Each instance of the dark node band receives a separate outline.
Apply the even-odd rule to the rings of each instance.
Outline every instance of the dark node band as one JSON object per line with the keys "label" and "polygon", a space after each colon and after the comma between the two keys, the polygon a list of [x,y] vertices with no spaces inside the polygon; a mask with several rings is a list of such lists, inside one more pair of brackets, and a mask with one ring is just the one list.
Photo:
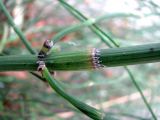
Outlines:
{"label": "dark node band", "polygon": [[104,67],[104,65],[103,65],[101,60],[100,62],[100,56],[101,54],[99,49],[94,48],[92,51],[92,63],[94,68],[96,69]]}
{"label": "dark node band", "polygon": [[[38,61],[37,62],[38,66],[37,71],[43,71],[46,66],[45,65],[44,58],[46,58],[46,57],[53,45],[53,42],[49,40],[45,40],[45,41],[42,48],[38,54],[37,58],[38,56]],[[48,49],[45,53],[45,50],[42,50],[45,48]]]}
{"label": "dark node band", "polygon": [[47,55],[45,52],[41,51],[40,51],[38,55],[38,58],[41,59],[45,58]]}

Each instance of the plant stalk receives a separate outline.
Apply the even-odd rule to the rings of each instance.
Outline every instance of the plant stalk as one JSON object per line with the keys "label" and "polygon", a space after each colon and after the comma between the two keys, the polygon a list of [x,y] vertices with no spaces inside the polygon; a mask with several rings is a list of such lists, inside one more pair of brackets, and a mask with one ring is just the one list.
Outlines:
{"label": "plant stalk", "polygon": [[[153,43],[155,44],[140,45],[128,47],[115,48],[103,49],[99,49],[99,56],[98,61],[96,61],[92,58],[94,58],[93,53],[95,51],[91,50],[74,51],[51,53],[46,59],[45,57],[45,62],[49,70],[77,70],[87,70],[94,69],[95,67],[93,63],[99,61],[101,65],[103,65],[107,67],[111,67],[128,65],[141,64],[146,63],[159,62],[160,60],[160,43]],[[36,63],[37,59],[37,55],[11,55],[9,56],[0,56],[0,71],[13,71],[11,70],[18,71],[26,70],[31,71],[36,71],[38,66]]]}
{"label": "plant stalk", "polygon": [[[121,47],[115,42],[117,41],[115,41],[102,30],[95,24],[94,24],[90,27],[91,29],[97,36],[101,38],[101,42],[102,41],[111,48],[113,44],[116,48],[117,47]],[[128,73],[129,77],[130,77],[132,82],[136,88],[139,92],[146,106],[150,112],[154,120],[157,120],[157,118],[149,104],[143,94],[136,80],[133,76],[129,69],[127,66],[124,66],[124,68]],[[63,0],[59,0],[59,1],[72,15],[80,21],[83,22],[87,20],[88,18],[85,16],[80,12],[73,7]],[[111,46],[111,43],[112,43],[112,45]],[[130,76],[132,75],[132,77]]]}

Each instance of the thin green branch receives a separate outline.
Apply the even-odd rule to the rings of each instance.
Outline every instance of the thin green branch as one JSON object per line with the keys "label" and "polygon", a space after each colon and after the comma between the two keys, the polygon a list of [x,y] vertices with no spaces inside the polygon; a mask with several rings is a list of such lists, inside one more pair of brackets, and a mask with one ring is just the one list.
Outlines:
{"label": "thin green branch", "polygon": [[14,30],[20,38],[21,40],[29,51],[31,52],[29,53],[35,54],[36,54],[36,53],[33,48],[32,48],[30,44],[25,37],[22,32],[17,26],[16,28],[15,22],[14,24],[13,20],[11,16],[4,5],[2,1],[3,0],[0,0],[0,11],[1,9],[3,13],[4,13],[8,20],[8,23],[12,26]]}
{"label": "thin green branch", "polygon": [[[99,36],[104,43],[110,47],[114,47],[109,43],[111,42],[114,46],[119,47],[119,46],[113,39],[100,29],[97,25],[93,24],[91,27],[91,29],[95,34]],[[81,13],[77,10],[75,9],[70,5],[63,0],[58,0],[70,13],[82,22],[86,21],[88,18],[86,17]],[[152,116],[154,119],[155,120],[157,120],[157,118],[148,102],[147,101],[145,97],[142,96],[144,96],[140,88],[141,87],[137,87],[138,85],[134,77],[133,78],[133,74],[132,77],[131,78],[130,74],[132,74],[132,73],[128,71],[129,70],[125,68],[127,68],[126,66],[124,67],[128,73],[131,79],[136,88],[141,94],[141,96],[146,106],[150,112]],[[110,41],[107,41],[108,40]]]}
{"label": "thin green branch", "polygon": [[51,76],[47,68],[45,67],[44,71],[43,72],[44,78],[46,78],[46,79],[52,88],[60,95],[67,100],[74,106],[80,110],[82,112],[88,116],[94,119],[95,120],[102,120],[103,116],[103,113],[101,111],[97,110],[94,108],[82,102],[77,99],[76,99],[70,95],[66,94],[66,92],[60,87],[60,83]]}
{"label": "thin green branch", "polygon": [[44,82],[46,82],[46,79],[45,79],[41,76],[34,72],[30,72],[32,75],[38,78]]}
{"label": "thin green branch", "polygon": [[133,14],[124,14],[120,13],[115,15],[114,14],[106,15],[101,16],[96,18],[97,19],[89,19],[85,21],[75,25],[73,25],[69,27],[68,27],[65,29],[59,32],[51,39],[54,43],[54,44],[60,40],[66,35],[70,33],[74,32],[80,29],[85,27],[89,27],[103,20],[109,18],[107,17],[112,18],[116,18],[117,16],[126,17],[133,17],[138,18],[138,16]]}
{"label": "thin green branch", "polygon": [[52,40],[54,44],[57,42],[66,35],[72,32],[74,32],[80,29],[80,28],[89,26],[95,23],[96,21],[94,19],[90,19],[88,20],[83,23],[78,24],[68,27],[65,29],[56,34],[51,40]]}
{"label": "thin green branch", "polygon": [[[132,73],[131,74],[131,70],[129,68],[125,67],[125,68],[129,74],[129,76],[133,79],[132,83],[133,81],[135,85],[139,92],[141,96],[144,100],[144,102],[147,106],[152,115],[154,115],[154,113],[150,106],[145,98],[145,97],[142,91],[141,90],[141,89],[137,82],[134,81],[136,81]],[[156,120],[157,119],[156,116],[154,116],[152,117]]]}
{"label": "thin green branch", "polygon": [[[90,27],[93,32],[100,37],[102,41],[110,47],[114,46],[111,44],[110,44],[109,40],[114,42],[110,36],[109,36],[100,29],[98,27],[96,24],[94,24]],[[59,0],[59,1],[72,15],[82,22],[86,21],[87,20],[89,19],[86,17],[78,11],[64,1],[63,0]]]}
{"label": "thin green branch", "polygon": [[2,52],[5,47],[6,41],[7,43],[8,30],[8,25],[6,24],[4,24],[4,31],[1,42],[0,43],[0,53],[2,53]]}

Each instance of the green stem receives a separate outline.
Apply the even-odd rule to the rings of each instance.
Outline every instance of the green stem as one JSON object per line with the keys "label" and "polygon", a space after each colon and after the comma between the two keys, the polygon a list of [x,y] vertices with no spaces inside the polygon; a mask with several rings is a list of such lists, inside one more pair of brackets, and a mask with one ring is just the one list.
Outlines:
{"label": "green stem", "polygon": [[70,95],[66,94],[66,93],[61,87],[57,87],[60,86],[60,83],[51,76],[47,68],[45,66],[45,69],[43,71],[44,78],[45,78],[53,89],[60,95],[64,98],[68,100],[71,104],[77,108],[82,112],[88,116],[94,119],[95,120],[102,120],[103,116],[103,113],[98,110],[97,110],[94,108],[82,102],[75,98]]}
{"label": "green stem", "polygon": [[136,84],[136,88],[141,92],[139,92],[144,101],[144,102],[147,106],[147,107],[153,116],[154,119],[157,120],[156,116],[155,116],[153,111],[152,110],[150,106],[145,98],[145,97],[142,91],[141,90],[141,89],[138,84],[139,83],[135,82],[135,80],[135,78],[134,77],[129,68],[125,67],[127,71],[128,72],[130,77],[133,79],[134,79],[133,81],[131,82],[134,82],[135,86]]}
{"label": "green stem", "polygon": [[96,22],[97,22],[97,21],[93,19],[90,19],[88,20],[83,23],[78,24],[68,27],[65,29],[56,34],[51,40],[55,43],[54,44],[57,42],[66,35],[72,32],[74,32],[80,29],[80,28],[90,26]]}
{"label": "green stem", "polygon": [[[119,46],[113,39],[100,29],[97,25],[94,24],[90,27],[91,29],[96,35],[100,37],[103,42],[110,47],[113,47],[113,45],[117,47],[119,47]],[[58,0],[70,13],[82,22],[86,21],[88,18],[86,17],[81,13],[79,11],[75,9],[70,5],[63,0]],[[155,120],[157,120],[157,118],[152,109],[147,101],[145,97],[141,96],[143,100],[151,114],[154,119]],[[129,75],[131,79],[137,90],[143,94],[140,88],[136,87],[139,85],[134,83],[137,83],[134,77],[132,77]],[[130,71],[127,70],[127,67],[124,67],[125,69],[128,73],[129,74],[133,74],[128,72]],[[113,44],[112,46],[110,43],[110,42]]]}
{"label": "green stem", "polygon": [[[101,120],[103,116],[102,117],[102,112],[101,112],[94,108],[78,100],[71,96],[66,93],[65,92],[62,88],[58,81],[54,80],[50,74],[47,68],[45,67],[46,68],[42,71],[45,78],[49,83],[54,90],[67,100],[78,109],[85,114],[90,117],[96,120]],[[0,7],[7,17],[9,21],[10,24],[21,39],[22,40],[24,44],[30,52],[30,53],[35,54],[37,53],[35,52],[27,41],[21,30],[18,29],[14,23],[12,19],[12,18],[3,4],[1,0],[0,1]],[[35,61],[34,60],[34,64],[35,64],[37,60],[37,56],[34,57],[32,56]],[[23,64],[23,62],[19,64],[26,66],[26,64]],[[37,68],[37,65],[33,65],[33,66]],[[10,66],[12,63],[11,61]],[[26,61],[25,59],[24,61]]]}
{"label": "green stem", "polygon": [[7,43],[8,30],[8,25],[6,24],[4,24],[4,32],[2,38],[2,40],[0,42],[0,53],[2,53],[2,52],[5,47],[6,41]]}
{"label": "green stem", "polygon": [[[100,30],[96,24],[92,24],[94,25],[90,26],[91,30],[97,35],[101,38],[102,41],[110,47],[114,46],[112,45],[111,45],[109,40],[113,41],[111,37],[110,37],[105,33],[104,35],[104,31],[102,34],[102,30]],[[76,17],[76,18],[82,22],[86,21],[87,20],[89,19],[86,17],[78,11],[64,1],[63,0],[59,0],[60,3],[70,12],[71,12],[72,15]]]}
{"label": "green stem", "polygon": [[[159,62],[160,60],[160,42],[156,44],[140,45],[128,47],[117,48],[103,49],[99,49],[100,53],[98,57],[100,62],[101,60],[101,64],[107,66],[105,67],[121,66],[134,64],[138,64],[154,62]],[[92,69],[94,68],[93,51],[94,49],[90,50],[76,51],[60,52],[54,53],[56,52],[51,53],[45,60],[45,62],[49,70],[87,70]],[[36,60],[37,62],[37,56],[35,55],[13,55],[11,56],[0,56],[0,71],[5,71],[16,70],[14,71],[23,70],[36,71],[37,67]]]}
{"label": "green stem", "polygon": [[29,51],[31,52],[29,53],[36,54],[36,52],[34,51],[29,43],[25,37],[20,29],[16,27],[15,22],[14,24],[13,20],[11,16],[4,5],[2,1],[3,0],[0,0],[0,10],[2,10],[2,11],[6,16],[8,19],[8,23],[12,26],[14,30],[20,38],[21,40]]}
{"label": "green stem", "polygon": [[138,16],[131,14],[124,14],[118,13],[120,14],[113,15],[113,14],[105,16],[107,15],[105,15],[101,16],[96,18],[97,19],[89,19],[85,21],[78,24],[74,25],[71,26],[66,28],[67,29],[64,29],[56,34],[51,40],[55,43],[54,44],[60,40],[62,39],[60,38],[62,38],[66,35],[72,32],[74,32],[82,28],[92,26],[92,25],[97,26],[95,24],[105,19],[107,19],[107,17],[114,18],[118,16],[125,17],[132,17],[130,16],[134,17],[138,17]]}

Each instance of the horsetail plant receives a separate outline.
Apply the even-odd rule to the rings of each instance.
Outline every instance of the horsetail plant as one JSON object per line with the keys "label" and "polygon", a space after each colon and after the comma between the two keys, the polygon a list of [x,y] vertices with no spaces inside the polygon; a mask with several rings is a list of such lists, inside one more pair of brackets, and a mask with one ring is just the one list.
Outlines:
{"label": "horsetail plant", "polygon": [[[42,68],[42,64],[40,64],[39,60],[37,60],[34,62],[38,62],[39,65],[37,66],[36,64],[36,67],[40,68],[41,72],[46,80],[47,80],[51,87],[60,95],[68,101],[79,110],[91,118],[95,119],[96,120],[102,120],[104,117],[104,113],[86,104],[85,103],[78,100],[71,96],[66,93],[65,92],[61,87],[61,85],[54,79],[53,78],[48,71],[47,66],[46,68],[44,60],[43,62],[43,66]],[[24,44],[30,52],[30,53],[35,54],[35,52],[34,51],[21,31],[21,30],[18,29],[14,23],[12,18],[7,10],[4,5],[2,1],[3,0],[0,0],[0,8],[4,13],[8,19],[8,21],[10,24],[14,29],[17,34],[23,42]],[[39,54],[39,55],[43,55],[40,53],[44,50],[42,47],[42,49]],[[37,58],[39,59],[39,57]]]}
{"label": "horsetail plant", "polygon": [[[116,47],[120,47],[117,43],[116,41],[115,41],[107,34],[102,30],[95,24],[93,24],[90,28],[97,36],[101,38],[102,42],[103,42],[110,47],[110,48],[115,46]],[[132,73],[128,67],[126,66],[124,66],[124,68],[127,72],[129,76],[130,77],[132,82],[136,88],[139,92],[146,106],[150,112],[154,120],[157,120],[157,118],[149,104],[144,96],[144,95],[136,80],[132,74]],[[65,8],[76,18],[80,21],[83,22],[89,19],[80,12],[73,7],[63,0],[58,0],[64,8]]]}
{"label": "horsetail plant", "polygon": [[[103,112],[96,109],[80,101],[72,96],[68,94],[63,90],[61,85],[59,81],[55,80],[51,75],[49,71],[52,70],[75,70],[92,69],[96,69],[107,66],[107,67],[112,66],[119,66],[124,65],[144,63],[153,62],[159,62],[160,50],[159,44],[155,44],[145,45],[130,47],[122,48],[100,49],[93,48],[88,50],[71,52],[65,52],[53,53],[47,54],[48,50],[45,49],[43,45],[42,49],[37,56],[36,53],[27,41],[27,40],[21,31],[17,28],[12,19],[12,18],[5,7],[2,2],[2,0],[0,0],[0,8],[4,13],[8,19],[9,24],[11,25],[26,47],[30,52],[30,53],[34,55],[28,55],[22,56],[24,55],[8,56],[0,56],[0,71],[21,70],[36,71],[38,67],[38,69],[43,75],[44,79],[46,79],[50,86],[60,95],[68,101],[79,110],[91,118],[98,120],[108,119]],[[84,23],[84,26],[88,25],[89,27],[90,25],[92,30],[104,40],[108,46],[112,47],[108,41],[106,42],[106,35],[118,48],[118,45],[108,36],[96,26],[95,25],[91,25],[95,23],[92,20],[92,22],[88,24]],[[80,16],[83,15],[78,13],[73,10],[72,12],[77,13],[80,19],[83,21],[87,21],[85,20],[87,19]],[[156,119],[156,117],[149,106],[147,106],[152,114],[154,119]],[[64,6],[67,5],[63,0],[58,0],[63,3]],[[57,41],[61,38],[59,38],[58,37],[53,39],[53,41]],[[64,34],[66,34],[70,29],[63,33]],[[83,27],[83,23],[79,25],[81,26],[82,25]],[[143,96],[143,93],[140,94]],[[76,17],[78,16],[74,14]],[[147,100],[145,103],[147,104]],[[132,75],[131,72],[130,75]]]}
{"label": "horsetail plant", "polygon": [[[95,69],[103,67],[111,67],[127,65],[138,64],[155,62],[159,62],[160,60],[160,43],[153,43],[155,44],[141,45],[134,46],[128,47],[115,48],[103,49],[94,49],[96,48],[86,50],[76,51],[72,51],[56,52],[51,52],[44,60],[48,69],[52,71],[53,70],[88,70]],[[9,71],[13,70],[17,71],[21,70],[36,71],[37,69],[37,65],[35,64],[37,60],[37,56],[35,55],[12,55],[8,56],[0,56],[0,71]]]}
{"label": "horsetail plant", "polygon": [[39,64],[38,67],[38,71],[40,71],[44,77],[48,82],[53,89],[63,97],[69,101],[70,103],[76,107],[82,112],[92,118],[96,120],[104,119],[102,118],[104,117],[103,113],[95,109],[73,97],[65,93],[65,91],[60,87],[60,83],[51,76],[45,64],[45,61],[44,60],[47,56],[50,50],[53,46],[53,42],[49,40],[46,40],[43,45],[43,46],[38,55],[38,59],[37,63]]}

